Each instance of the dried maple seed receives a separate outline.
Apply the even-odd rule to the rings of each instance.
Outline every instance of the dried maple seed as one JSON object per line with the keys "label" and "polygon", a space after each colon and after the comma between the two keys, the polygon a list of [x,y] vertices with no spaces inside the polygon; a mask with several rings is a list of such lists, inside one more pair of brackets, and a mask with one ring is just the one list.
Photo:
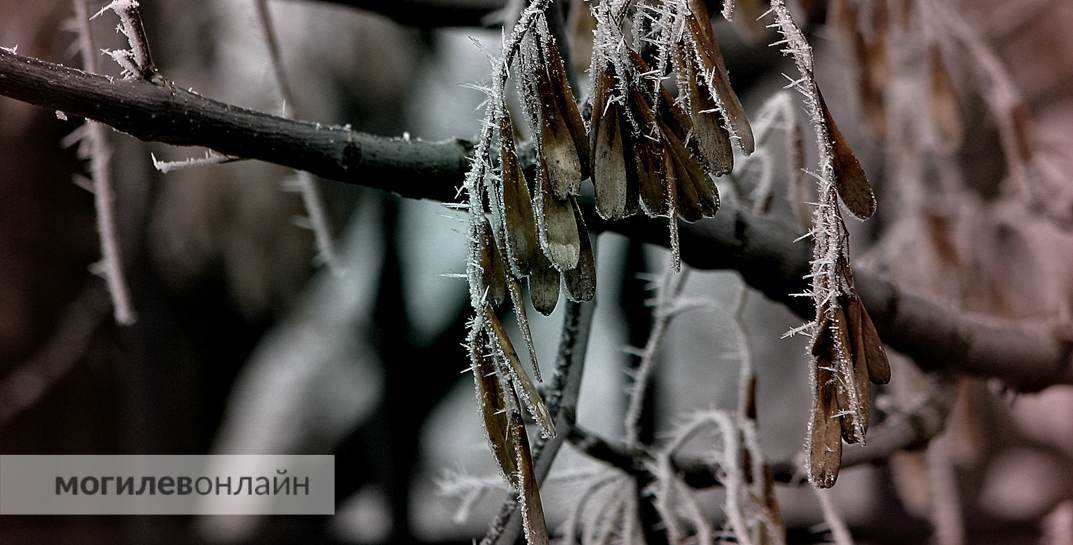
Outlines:
{"label": "dried maple seed", "polygon": [[[755,145],[750,123],[738,96],[731,86],[725,63],[718,45],[711,30],[710,21],[706,18],[701,22],[696,12],[686,19],[693,48],[693,52],[699,62],[706,80],[710,80],[714,94],[717,98],[723,112],[742,152],[747,155],[754,151]],[[706,37],[705,28],[711,33],[712,39]]]}
{"label": "dried maple seed", "polygon": [[527,545],[548,545],[549,539],[539,491],[539,485],[536,480],[535,469],[524,423],[519,413],[512,411],[510,415],[510,424],[515,447],[517,474],[515,481],[521,507],[523,527],[526,539]]}
{"label": "dried maple seed", "polygon": [[546,316],[552,313],[557,304],[560,288],[560,272],[553,267],[551,262],[546,259],[541,259],[528,278],[530,300],[537,311]]}
{"label": "dried maple seed", "polygon": [[[537,169],[537,197],[535,201],[537,212],[538,229],[543,253],[538,261],[541,268],[549,261],[551,266],[560,271],[573,269],[578,263],[580,249],[578,230],[571,202],[573,197],[561,200],[554,195],[545,165],[538,160]],[[535,268],[530,274],[537,273]]]}
{"label": "dried maple seed", "polygon": [[596,281],[595,258],[589,235],[582,216],[580,208],[574,200],[572,204],[578,229],[580,244],[580,256],[577,266],[573,269],[563,272],[563,278],[566,289],[567,296],[571,301],[579,302],[592,300],[596,292]]}
{"label": "dried maple seed", "polygon": [[680,82],[686,91],[689,104],[689,115],[693,128],[693,140],[712,175],[721,176],[733,171],[733,153],[729,134],[723,126],[717,112],[717,106],[711,96],[698,80],[696,59],[680,46],[677,50],[677,61],[680,67],[678,74],[683,81]]}
{"label": "dried maple seed", "polygon": [[507,298],[505,264],[496,244],[490,223],[483,216],[481,220],[480,239],[479,243],[482,290],[487,289],[488,299],[494,306],[500,306]]}
{"label": "dried maple seed", "polygon": [[604,219],[615,220],[627,217],[628,183],[625,137],[621,120],[621,104],[610,97],[613,87],[613,77],[610,67],[602,71],[596,83],[594,94],[593,108],[592,142],[593,180],[597,213]]}
{"label": "dried maple seed", "polygon": [[512,483],[517,470],[514,453],[510,443],[506,400],[501,381],[497,373],[494,358],[490,351],[483,336],[478,336],[471,341],[470,351],[471,359],[471,368],[473,372],[477,397],[484,423],[484,428],[489,445],[498,465],[507,481]]}
{"label": "dried maple seed", "polygon": [[529,274],[536,256],[540,251],[536,225],[529,188],[517,156],[513,135],[513,125],[504,105],[499,121],[500,139],[500,155],[502,170],[502,186],[501,191],[502,213],[508,260],[514,275],[519,278]]}
{"label": "dried maple seed", "polygon": [[[809,481],[819,488],[829,488],[835,484],[840,469],[842,448],[842,429],[837,400],[837,380],[833,372],[837,358],[830,328],[830,321],[824,318],[820,323],[813,341],[812,353],[815,358],[813,407],[810,416],[808,448],[808,461]],[[820,309],[821,317],[825,309]]]}
{"label": "dried maple seed", "polygon": [[876,200],[869,181],[859,161],[835,122],[826,104],[822,94],[817,88],[822,113],[828,130],[831,148],[835,187],[840,198],[850,212],[860,219],[866,219],[872,216],[876,210]]}
{"label": "dried maple seed", "polygon": [[[570,125],[579,123],[584,127],[572,96],[567,100],[563,86],[553,82],[547,67],[552,64],[549,60],[549,49],[555,45],[553,40],[542,44],[538,38],[530,38],[536,51],[540,52],[540,61],[533,63],[534,73],[529,75],[533,80],[537,98],[539,145],[542,152],[542,158],[546,163],[554,195],[562,199],[579,193],[582,176],[581,156]],[[578,118],[568,122],[567,116]],[[557,61],[561,69],[561,59]],[[569,84],[564,87],[569,91]]]}
{"label": "dried maple seed", "polygon": [[486,306],[484,313],[484,320],[488,336],[492,339],[492,344],[496,349],[496,353],[508,370],[511,384],[521,389],[524,404],[546,436],[552,436],[556,433],[554,423],[544,404],[536,387],[530,380],[522,367],[517,354],[501,322],[492,310]]}

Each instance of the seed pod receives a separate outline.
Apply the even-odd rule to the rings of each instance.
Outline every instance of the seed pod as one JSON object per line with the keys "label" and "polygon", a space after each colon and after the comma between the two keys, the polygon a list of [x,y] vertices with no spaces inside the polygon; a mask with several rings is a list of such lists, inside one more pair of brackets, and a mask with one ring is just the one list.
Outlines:
{"label": "seed pod", "polygon": [[509,435],[506,399],[501,382],[496,371],[493,356],[488,348],[487,339],[479,335],[470,342],[471,367],[474,377],[476,394],[483,419],[486,438],[498,465],[508,482],[513,482],[517,470],[513,447]]}
{"label": "seed pod", "polygon": [[577,265],[580,249],[577,225],[570,201],[573,197],[561,200],[553,194],[546,165],[543,161],[538,160],[536,167],[537,198],[535,200],[540,241],[543,251],[538,262],[541,267],[548,262],[560,271],[573,269]]}
{"label": "seed pod", "polygon": [[693,140],[707,168],[713,176],[722,176],[733,170],[733,154],[729,134],[720,121],[716,105],[710,92],[699,83],[696,59],[686,51],[684,47],[677,47],[676,52],[676,59],[681,86],[685,90],[689,105],[689,115],[693,128]]}
{"label": "seed pod", "polygon": [[592,169],[597,213],[603,218],[610,220],[622,219],[627,216],[628,186],[626,151],[620,103],[611,99],[614,75],[609,65],[601,72],[595,83],[594,90],[592,121]]}
{"label": "seed pod", "polygon": [[541,256],[536,266],[528,278],[530,300],[537,311],[546,316],[552,313],[557,304],[560,288],[560,272],[553,267],[551,262]]}
{"label": "seed pod", "polygon": [[536,387],[530,380],[522,367],[517,354],[501,322],[492,310],[486,306],[484,313],[484,318],[487,336],[492,340],[491,344],[508,373],[511,384],[520,389],[522,401],[546,436],[555,436],[555,430],[554,421],[548,412]]}
{"label": "seed pod", "polygon": [[507,256],[514,276],[520,278],[530,273],[535,256],[540,252],[538,237],[529,189],[517,155],[513,135],[513,126],[505,105],[503,105],[499,121],[500,135],[500,154],[502,169],[502,181],[501,196],[503,209],[502,216],[505,223],[504,234],[506,241]]}
{"label": "seed pod", "polygon": [[842,429],[837,400],[837,380],[833,372],[837,358],[828,320],[824,317],[820,323],[813,341],[812,352],[815,359],[813,408],[810,415],[808,449],[808,461],[809,479],[812,484],[820,488],[829,488],[835,484],[840,469],[842,449]]}
{"label": "seed pod", "polygon": [[[536,37],[530,38],[533,48],[540,52],[540,61],[532,64],[534,73],[528,76],[533,78],[537,98],[539,130],[539,143],[549,174],[554,194],[561,199],[579,194],[582,177],[581,157],[571,125],[579,124],[583,129],[584,125],[571,94],[568,100],[564,93],[569,91],[569,85],[564,80],[565,87],[553,81],[547,67],[553,63],[549,60],[550,50],[554,45],[553,39],[544,44]],[[560,69],[562,68],[561,57],[557,62]],[[569,116],[577,119],[567,120]]]}
{"label": "seed pod", "polygon": [[574,200],[572,204],[579,233],[580,247],[580,256],[576,268],[563,272],[563,278],[566,289],[567,297],[572,301],[578,302],[589,301],[596,295],[596,282],[595,257],[588,232],[579,206]]}
{"label": "seed pod", "polygon": [[729,78],[721,52],[716,39],[707,40],[704,29],[705,25],[711,33],[710,22],[705,20],[702,24],[694,13],[687,21],[691,44],[706,80],[710,80],[712,87],[711,91],[716,95],[731,129],[731,134],[737,138],[738,146],[745,155],[753,153],[755,145],[751,126],[738,96],[731,86]]}
{"label": "seed pod", "polygon": [[826,104],[822,94],[817,87],[817,92],[825,123],[828,129],[831,147],[835,186],[839,196],[849,211],[862,220],[870,217],[876,212],[876,200],[868,179],[859,161],[835,122]]}
{"label": "seed pod", "polygon": [[510,424],[515,443],[515,449],[517,472],[517,477],[515,481],[521,508],[523,527],[526,539],[527,545],[548,545],[549,539],[539,491],[539,485],[536,480],[535,470],[525,426],[519,413],[512,411],[510,415]]}
{"label": "seed pod", "polygon": [[505,263],[497,247],[490,223],[485,218],[481,217],[480,242],[479,240],[482,292],[487,288],[488,300],[492,305],[497,307],[503,303],[507,296]]}
{"label": "seed pod", "polygon": [[930,102],[932,117],[939,132],[941,140],[940,145],[947,153],[955,151],[960,148],[963,141],[963,126],[959,101],[952,79],[943,61],[941,51],[937,45],[932,45],[930,49]]}

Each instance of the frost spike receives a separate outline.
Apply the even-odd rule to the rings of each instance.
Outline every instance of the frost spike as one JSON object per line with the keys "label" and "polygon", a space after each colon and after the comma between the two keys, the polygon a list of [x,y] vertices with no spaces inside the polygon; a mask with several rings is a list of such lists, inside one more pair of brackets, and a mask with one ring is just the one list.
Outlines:
{"label": "frost spike", "polygon": [[528,278],[530,299],[535,309],[545,316],[550,315],[556,307],[560,290],[560,273],[549,261],[542,256]]}
{"label": "frost spike", "polygon": [[[703,67],[705,78],[715,87],[711,89],[718,101],[734,135],[738,137],[738,144],[743,153],[747,155],[754,151],[755,145],[751,126],[738,96],[731,86],[726,66],[717,42],[714,38],[710,40],[706,39],[704,28],[698,19],[698,13],[694,13],[686,20],[697,58]],[[705,19],[705,23],[711,32],[709,19]]]}
{"label": "frost spike", "polygon": [[[549,63],[547,49],[535,37],[530,39],[539,52],[540,62],[535,63],[535,73],[530,76],[534,78],[539,117],[540,147],[546,162],[553,192],[560,199],[579,194],[582,177],[582,170],[579,151],[574,139],[567,116],[576,115],[581,119],[571,95],[569,106],[561,86],[553,84],[546,68]],[[549,40],[549,45],[555,44]]]}
{"label": "frost spike", "polygon": [[[564,200],[558,199],[553,193],[545,163],[538,160],[536,167],[536,197],[535,201],[540,241],[544,254],[533,264],[539,268],[546,264],[560,271],[573,269],[578,263],[580,248],[578,229],[571,205],[572,195]],[[530,274],[536,274],[537,269],[533,269]]]}
{"label": "frost spike", "polygon": [[822,94],[817,87],[817,94],[820,108],[823,114],[825,123],[828,128],[830,139],[835,187],[842,201],[853,215],[863,220],[872,216],[876,210],[876,200],[868,179],[859,161],[835,122],[826,104]]}
{"label": "frost spike", "polygon": [[509,433],[506,399],[501,382],[496,371],[492,354],[487,352],[481,336],[477,336],[470,343],[471,368],[473,372],[477,397],[483,419],[486,438],[498,465],[508,482],[513,482],[517,470]]}
{"label": "frost spike", "polygon": [[580,256],[576,268],[563,272],[563,277],[567,296],[571,301],[580,302],[592,300],[596,292],[596,282],[595,257],[588,232],[579,206],[576,201],[572,201],[573,210],[578,229],[580,244]]}
{"label": "frost spike", "polygon": [[516,481],[516,486],[521,507],[524,533],[528,545],[548,545],[549,537],[544,516],[540,495],[526,429],[520,414],[515,411],[510,414],[510,424],[515,448],[517,472]]}
{"label": "frost spike", "polygon": [[554,423],[543,402],[537,389],[523,369],[517,354],[501,322],[492,310],[486,307],[484,311],[484,316],[489,337],[493,339],[493,343],[498,349],[498,354],[502,359],[507,368],[511,383],[522,390],[522,400],[534,419],[546,435],[551,436],[555,435]]}
{"label": "frost spike", "polygon": [[536,254],[540,252],[535,221],[529,189],[516,152],[513,134],[513,125],[505,105],[501,105],[502,111],[499,121],[502,174],[502,191],[504,231],[506,242],[507,255],[514,276],[520,278],[530,273]]}

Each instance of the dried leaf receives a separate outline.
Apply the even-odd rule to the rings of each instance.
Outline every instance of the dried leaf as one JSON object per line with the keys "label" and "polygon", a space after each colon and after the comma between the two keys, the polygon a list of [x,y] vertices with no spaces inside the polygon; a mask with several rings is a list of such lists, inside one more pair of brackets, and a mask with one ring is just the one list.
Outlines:
{"label": "dried leaf", "polygon": [[538,237],[529,189],[517,155],[513,135],[513,125],[504,105],[503,112],[499,119],[502,174],[502,192],[504,229],[508,259],[513,273],[516,277],[521,278],[528,274],[536,257],[540,251]]}
{"label": "dried leaf", "polygon": [[[537,167],[537,197],[536,201],[538,226],[541,245],[544,252],[537,263],[547,263],[550,259],[550,264],[560,271],[573,269],[577,265],[580,249],[578,230],[571,202],[573,197],[561,200],[553,194],[548,173],[543,162],[538,160]],[[537,274],[535,268],[530,274]]]}
{"label": "dried leaf", "polygon": [[835,122],[826,104],[822,94],[818,92],[821,110],[824,116],[824,121],[827,126],[830,139],[836,189],[842,201],[850,212],[860,219],[867,219],[875,213],[876,207],[876,200],[868,179],[859,161]]}
{"label": "dried leaf", "polygon": [[[724,61],[716,39],[706,39],[704,27],[696,16],[687,17],[687,24],[698,61],[702,67],[706,78],[710,78],[714,93],[718,98],[724,114],[742,152],[747,155],[754,151],[755,144],[750,123],[738,96],[731,86]],[[706,22],[709,32],[710,24]]]}
{"label": "dried leaf", "polygon": [[536,71],[530,76],[534,79],[537,98],[539,121],[539,142],[543,158],[546,162],[554,194],[561,199],[580,193],[580,185],[583,178],[579,152],[570,125],[574,122],[566,120],[568,115],[576,115],[581,119],[571,95],[568,106],[562,87],[553,82],[546,67],[551,64],[548,59],[550,47],[554,45],[554,40],[542,45],[536,37],[531,38],[534,47],[541,51],[540,57],[543,62],[535,63]]}
{"label": "dried leaf", "polygon": [[930,102],[932,117],[940,134],[942,148],[949,153],[960,148],[963,141],[964,136],[960,105],[952,78],[943,61],[941,51],[937,45],[933,45],[930,49]]}
{"label": "dried leaf", "polygon": [[478,336],[471,343],[470,350],[472,371],[474,375],[476,393],[484,423],[484,428],[490,449],[508,482],[513,482],[517,470],[515,458],[509,434],[506,400],[500,379],[496,373],[493,356],[489,353],[482,337]]}
{"label": "dried leaf", "polygon": [[516,388],[520,388],[522,401],[529,411],[545,435],[552,437],[555,433],[554,422],[548,412],[536,387],[530,380],[522,367],[517,354],[501,322],[490,308],[486,308],[484,312],[484,319],[489,337],[493,340],[492,345],[497,348],[496,353],[503,361],[509,373],[510,381]]}
{"label": "dried leaf", "polygon": [[520,415],[516,412],[512,412],[510,416],[510,422],[515,444],[516,464],[518,469],[516,481],[521,508],[523,527],[526,539],[528,545],[548,545],[549,537],[544,516],[536,475],[525,426]]}
{"label": "dried leaf", "polygon": [[587,229],[579,206],[574,200],[572,203],[579,234],[580,244],[580,256],[576,268],[563,272],[563,278],[566,289],[567,297],[574,302],[590,301],[595,296],[597,280],[595,266],[595,257],[591,243],[590,236]]}
{"label": "dried leaf", "polygon": [[506,284],[506,276],[505,264],[499,251],[489,222],[481,216],[481,230],[479,243],[482,291],[486,288],[488,292],[488,299],[495,306],[500,306],[507,297]]}
{"label": "dried leaf", "polygon": [[537,311],[546,316],[552,313],[557,304],[560,288],[560,273],[549,261],[542,256],[528,278],[529,291],[531,302]]}

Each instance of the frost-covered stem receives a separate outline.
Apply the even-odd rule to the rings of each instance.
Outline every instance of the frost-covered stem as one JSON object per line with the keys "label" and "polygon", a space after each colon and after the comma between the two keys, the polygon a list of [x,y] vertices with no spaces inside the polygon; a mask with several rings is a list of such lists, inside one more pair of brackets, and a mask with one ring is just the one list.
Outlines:
{"label": "frost-covered stem", "polygon": [[[549,413],[555,415],[555,425],[558,432],[553,438],[537,437],[533,446],[534,469],[537,485],[542,484],[547,477],[554,459],[575,424],[577,403],[596,303],[595,299],[584,303],[568,302],[564,314],[556,363],[544,401]],[[521,515],[518,509],[516,493],[512,490],[482,540],[480,545],[511,544],[516,543],[521,531]]]}
{"label": "frost-covered stem", "polygon": [[674,315],[672,307],[675,300],[681,292],[689,275],[687,269],[680,274],[675,273],[673,265],[669,264],[665,269],[657,289],[653,324],[634,375],[624,422],[626,434],[626,444],[629,449],[640,445],[640,424],[643,414],[647,392],[658,349],[665,337],[667,328]]}
{"label": "frost-covered stem", "polygon": [[928,476],[932,488],[930,516],[934,529],[934,544],[939,545],[963,545],[965,541],[965,532],[964,519],[956,470],[951,459],[950,448],[948,444],[949,434],[938,438],[930,444],[926,453]]}
{"label": "frost-covered stem", "polygon": [[815,493],[819,501],[824,518],[831,532],[834,544],[837,545],[854,545],[853,539],[844,521],[831,500],[831,491],[818,488],[814,488]]}
{"label": "frost-covered stem", "polygon": [[[297,183],[310,223],[319,255],[332,273],[338,277],[345,275],[345,269],[339,260],[320,192],[312,175],[305,171],[297,171]],[[283,65],[278,41],[267,0],[254,0],[258,23],[267,44],[275,81],[288,113],[297,112],[297,104]]]}
{"label": "frost-covered stem", "polygon": [[137,75],[142,79],[153,79],[157,72],[153,61],[141,16],[138,2],[134,0],[114,0],[97,14],[109,9],[115,12],[120,19],[122,33],[127,37],[131,56]]}
{"label": "frost-covered stem", "polygon": [[509,0],[316,0],[319,2],[351,7],[385,16],[400,24],[426,28],[438,28],[460,26],[485,27],[498,22],[496,14],[501,11],[509,4]]}
{"label": "frost-covered stem", "polygon": [[[104,277],[113,303],[115,320],[121,325],[130,325],[136,321],[136,315],[122,265],[123,261],[116,223],[115,198],[109,167],[110,151],[107,145],[107,133],[105,126],[94,121],[86,120],[88,130],[86,135],[90,161],[90,174],[92,181],[102,259],[98,266],[100,274]],[[85,0],[72,0],[77,22],[78,41],[85,71],[92,73],[97,73],[96,50],[92,36]]]}

